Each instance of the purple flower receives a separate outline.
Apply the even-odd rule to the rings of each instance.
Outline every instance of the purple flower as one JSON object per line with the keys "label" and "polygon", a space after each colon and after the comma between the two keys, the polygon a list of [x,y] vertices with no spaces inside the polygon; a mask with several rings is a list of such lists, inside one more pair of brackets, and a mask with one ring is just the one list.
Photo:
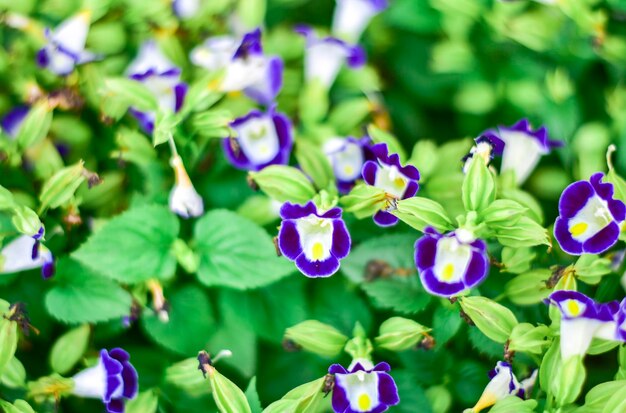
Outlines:
{"label": "purple flower", "polygon": [[40,241],[43,235],[43,226],[38,233],[32,236],[26,235],[22,235],[7,244],[0,252],[0,273],[12,273],[24,271],[37,268],[41,268],[41,272],[42,278],[47,279],[51,278],[54,274],[55,270],[55,263],[53,255]]}
{"label": "purple flower", "polygon": [[327,277],[333,275],[340,267],[340,260],[346,257],[350,251],[351,241],[347,228],[342,218],[342,210],[338,208],[333,208],[323,213],[319,212],[315,204],[311,201],[304,205],[291,204],[287,202],[281,207],[280,214],[282,221],[278,237],[278,245],[282,254],[290,260],[295,262],[298,269],[305,275],[309,277]]}
{"label": "purple flower", "polygon": [[28,114],[29,110],[28,106],[17,106],[7,113],[3,117],[0,121],[0,126],[3,132],[7,134],[11,138],[15,138],[17,135],[22,124],[22,123]]}
{"label": "purple flower", "polygon": [[598,303],[580,292],[565,290],[553,292],[549,297],[547,302],[557,307],[561,311],[560,342],[562,359],[566,360],[574,356],[583,356],[588,349],[594,337],[609,340],[622,340],[621,331],[622,325],[618,325],[620,313],[620,304],[616,301],[605,303]]}
{"label": "purple flower", "polygon": [[69,75],[74,69],[75,65],[93,60],[95,57],[92,53],[85,51],[85,44],[90,24],[91,14],[89,11],[83,11],[71,17],[63,22],[53,31],[46,29],[45,34],[47,43],[43,48],[38,51],[36,58],[37,64],[41,67],[49,69],[52,72],[61,76]]}
{"label": "purple flower", "polygon": [[193,63],[210,71],[225,70],[225,74],[218,89],[225,92],[236,91],[243,91],[246,95],[260,104],[267,106],[271,106],[282,87],[283,60],[279,57],[264,55],[261,43],[261,29],[257,29],[245,34],[239,43],[233,36],[218,36],[207,39],[203,44],[193,49],[190,56]]}
{"label": "purple flower", "polygon": [[607,250],[617,242],[619,236],[621,223],[626,217],[626,207],[622,201],[613,198],[614,189],[612,184],[600,182],[605,174],[599,172],[591,176],[590,181],[578,181],[571,184],[562,192],[559,202],[559,216],[555,221],[554,234],[563,251],[573,255],[580,255],[584,253],[598,254]]}
{"label": "purple flower", "polygon": [[114,348],[110,352],[105,349],[101,350],[97,366],[86,369],[80,372],[73,377],[74,383],[73,394],[80,397],[93,398],[101,398],[106,407],[108,413],[122,413],[124,410],[124,401],[135,397],[138,391],[138,376],[135,369],[129,360],[130,356],[126,351],[120,348]]}
{"label": "purple flower", "polygon": [[236,136],[224,139],[223,144],[224,151],[229,162],[238,169],[257,171],[269,165],[276,164],[287,164],[293,143],[292,126],[288,117],[271,108],[265,113],[258,110],[253,110],[243,117],[235,119],[229,126],[236,132]]}
{"label": "purple flower", "polygon": [[371,158],[367,150],[370,141],[369,137],[357,139],[351,137],[345,138],[334,137],[327,140],[323,146],[323,151],[331,164],[336,179],[339,192],[343,194],[347,194],[354,187],[356,180],[361,178],[361,170],[366,159]]}
{"label": "purple flower", "polygon": [[485,136],[481,136],[475,139],[475,145],[471,148],[469,153],[462,158],[463,168],[463,173],[465,174],[468,172],[471,159],[477,156],[483,159],[486,165],[489,165],[493,159],[494,155],[494,145],[491,139]]}
{"label": "purple flower", "polygon": [[482,133],[480,137],[486,137],[491,141],[494,147],[494,154],[502,157],[501,173],[510,170],[514,171],[518,184],[522,184],[534,169],[542,156],[549,153],[553,148],[562,146],[562,142],[549,140],[546,127],[542,127],[535,131],[533,131],[527,119],[522,119],[514,125],[510,127],[499,126],[497,129],[491,129]]}
{"label": "purple flower", "polygon": [[427,227],[424,231],[424,235],[415,243],[415,261],[422,284],[429,293],[444,297],[451,297],[467,289],[473,288],[485,279],[489,270],[489,261],[485,242],[479,239],[474,239],[472,235],[461,229],[441,235],[433,227]]}
{"label": "purple flower", "polygon": [[389,364],[382,362],[374,366],[367,359],[355,363],[353,367],[346,370],[343,366],[336,364],[330,366],[328,372],[335,375],[335,383],[332,396],[332,406],[335,413],[380,413],[388,410],[389,406],[397,405],[400,401],[397,387],[392,377],[387,373],[390,369]]}
{"label": "purple flower", "polygon": [[[418,182],[420,178],[419,171],[413,165],[401,166],[398,154],[389,154],[387,145],[383,142],[372,146],[371,151],[375,160],[369,160],[364,163],[362,170],[362,175],[365,182],[369,185],[382,189],[390,196],[396,199],[404,199],[412,197],[416,194],[419,188]],[[398,221],[397,217],[386,211],[380,210],[373,217],[376,224],[383,227],[395,225]]]}
{"label": "purple flower", "polygon": [[623,341],[621,342],[626,342],[626,297],[621,302],[617,313],[616,320],[616,335],[617,339]]}
{"label": "purple flower", "polygon": [[358,45],[350,45],[340,39],[333,37],[319,38],[310,27],[301,25],[296,28],[296,32],[306,37],[305,74],[305,78],[308,83],[316,79],[328,90],[334,82],[344,62],[351,68],[357,68],[363,66],[366,61],[365,51]]}
{"label": "purple flower", "polygon": [[[150,40],[143,43],[137,56],[130,65],[127,71],[127,75],[132,79],[142,83],[153,93],[157,100],[159,108],[173,112],[178,112],[182,107],[187,90],[187,85],[180,81],[180,76],[181,70],[177,67],[163,55],[154,41]],[[153,131],[156,114],[153,112],[143,112],[131,107],[130,112],[138,121],[143,130],[150,135]]]}
{"label": "purple flower", "polygon": [[537,370],[534,371],[530,377],[519,382],[512,370],[512,366],[508,362],[498,361],[495,368],[489,372],[490,381],[484,390],[475,406],[470,410],[474,413],[477,413],[488,407],[493,406],[496,402],[512,395],[517,396],[523,399],[529,394],[536,381],[537,375]]}
{"label": "purple flower", "polygon": [[387,8],[388,4],[386,0],[337,0],[333,19],[332,30],[333,34],[338,37],[344,38],[352,42],[358,42],[361,35],[373,17],[382,11]]}

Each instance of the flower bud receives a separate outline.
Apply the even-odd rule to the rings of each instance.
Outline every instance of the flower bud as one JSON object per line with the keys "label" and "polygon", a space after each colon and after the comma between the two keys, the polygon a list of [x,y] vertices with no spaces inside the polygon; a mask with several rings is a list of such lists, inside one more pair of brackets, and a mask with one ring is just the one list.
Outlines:
{"label": "flower bud", "polygon": [[415,346],[423,337],[426,332],[431,330],[412,320],[400,317],[392,317],[382,323],[379,330],[379,336],[374,339],[375,343],[378,347],[397,352],[406,350]]}
{"label": "flower bud", "polygon": [[39,197],[41,202],[40,210],[42,211],[48,208],[56,208],[68,202],[74,195],[79,186],[83,183],[86,177],[84,163],[82,160],[73,165],[62,169],[58,171],[44,183]]}
{"label": "flower bud", "polygon": [[322,403],[326,394],[330,391],[326,388],[328,383],[326,377],[321,378],[297,387],[286,394],[279,400],[269,405],[262,413],[305,412],[313,412],[320,411]]}
{"label": "flower bud", "polygon": [[535,269],[516,276],[505,284],[504,290],[506,295],[514,304],[521,305],[531,305],[539,302],[548,297],[552,290],[545,285],[550,278],[552,274],[550,270],[546,269]]}
{"label": "flower bud", "polygon": [[0,372],[2,372],[13,357],[17,348],[18,336],[17,327],[18,327],[17,323],[6,318],[2,317],[0,320]]}
{"label": "flower bud", "polygon": [[462,185],[462,198],[464,206],[467,211],[474,211],[481,212],[491,204],[495,199],[495,193],[496,189],[494,177],[481,157],[473,157],[470,163],[469,168]]}
{"label": "flower bud", "polygon": [[347,342],[348,338],[332,326],[320,322],[315,320],[307,320],[287,329],[285,334],[285,338],[302,347],[302,349],[322,356],[332,357],[338,355],[342,350]]}
{"label": "flower bud", "polygon": [[395,210],[389,211],[410,226],[418,230],[423,232],[425,228],[429,226],[433,227],[440,232],[445,232],[453,229],[452,223],[445,210],[442,205],[435,201],[421,197],[415,197],[397,201]]}
{"label": "flower bud", "polygon": [[267,195],[276,200],[282,202],[290,202],[304,204],[315,196],[316,191],[311,183],[303,173],[294,167],[279,165],[271,165],[258,172],[250,172],[250,175],[254,181]]}
{"label": "flower bud", "polygon": [[528,323],[520,323],[514,327],[510,335],[510,341],[507,348],[511,351],[518,351],[536,354],[542,354],[544,348],[550,344],[551,331],[550,328],[544,325],[534,326]]}
{"label": "flower bud", "polygon": [[507,308],[487,298],[479,296],[472,296],[470,297],[464,297],[459,300],[461,307],[465,313],[479,329],[479,330],[489,338],[499,343],[504,343],[510,336],[513,329],[518,323],[514,314]]}
{"label": "flower bud", "polygon": [[357,184],[348,195],[341,197],[340,203],[344,205],[344,211],[353,213],[359,220],[373,215],[378,211],[382,209],[387,202],[387,197],[384,189],[364,184]]}
{"label": "flower bud", "polygon": [[504,199],[498,199],[491,203],[480,215],[485,223],[491,228],[495,230],[504,227],[508,227],[517,223],[526,211],[528,209],[515,201]]}
{"label": "flower bud", "polygon": [[13,209],[13,213],[12,222],[16,229],[21,233],[28,236],[34,236],[39,233],[40,229],[43,227],[38,215],[34,211],[27,207],[23,206],[18,206]]}

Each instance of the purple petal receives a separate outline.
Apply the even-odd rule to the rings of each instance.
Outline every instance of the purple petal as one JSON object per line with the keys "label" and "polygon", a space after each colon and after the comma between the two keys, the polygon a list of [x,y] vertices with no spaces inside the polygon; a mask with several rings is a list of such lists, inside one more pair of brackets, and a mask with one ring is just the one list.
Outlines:
{"label": "purple petal", "polygon": [[278,237],[278,243],[281,253],[287,258],[293,261],[303,252],[300,243],[300,239],[295,222],[291,220],[284,220],[281,225]]}
{"label": "purple petal", "polygon": [[393,379],[389,374],[385,373],[378,373],[378,377],[379,381],[378,385],[379,399],[381,403],[390,406],[398,404],[400,401],[397,387]]}
{"label": "purple petal", "polygon": [[607,202],[609,210],[614,219],[619,222],[626,220],[626,205],[622,201],[617,199],[614,199]]}
{"label": "purple petal", "polygon": [[370,160],[365,162],[362,168],[362,175],[365,182],[369,185],[374,185],[375,183],[376,175],[379,167],[376,162]]}
{"label": "purple petal", "polygon": [[50,279],[50,278],[54,276],[55,272],[55,264],[54,260],[50,260],[52,261],[47,261],[43,263],[41,270],[41,275],[44,280]]}
{"label": "purple petal", "polygon": [[620,232],[619,224],[612,222],[589,239],[583,243],[583,252],[590,254],[599,254],[604,252],[614,245],[618,240]]}
{"label": "purple petal", "polygon": [[179,112],[183,105],[184,101],[188,88],[186,83],[179,83],[174,87],[175,99],[175,113]]}
{"label": "purple petal", "polygon": [[338,207],[334,207],[336,208],[331,208],[331,209],[322,214],[317,213],[318,216],[322,218],[336,219],[340,219],[342,215],[342,209]]}
{"label": "purple petal", "polygon": [[39,67],[43,68],[47,67],[50,63],[50,58],[46,47],[44,47],[37,52],[36,57],[36,62]]}
{"label": "purple petal", "polygon": [[335,386],[333,387],[332,400],[332,407],[334,412],[338,412],[342,413],[346,411],[350,406],[349,401],[347,397],[346,390],[340,385],[336,382]]}
{"label": "purple petal", "polygon": [[281,207],[280,211],[280,215],[282,219],[297,219],[302,218],[308,216],[312,214],[317,215],[317,208],[313,202],[310,201],[303,205],[293,204],[289,202],[285,202]]}
{"label": "purple petal", "polygon": [[388,212],[380,210],[381,211],[377,211],[373,217],[374,222],[379,226],[383,227],[387,227],[392,226],[397,224],[399,220],[396,216]]}
{"label": "purple petal", "polygon": [[235,53],[233,57],[234,59],[241,58],[245,58],[249,56],[258,55],[262,54],[263,52],[261,44],[261,28],[256,29],[247,33],[243,36],[242,41],[239,47]]}
{"label": "purple petal", "polygon": [[[29,107],[25,106],[17,106],[5,115],[0,122],[0,126],[1,126],[5,133],[12,137],[16,136],[23,121],[26,117],[29,111]],[[43,231],[43,226],[40,230],[40,232]]]}
{"label": "purple petal", "polygon": [[354,45],[356,46],[349,47],[348,50],[347,63],[350,68],[356,69],[364,66],[367,60],[367,57],[364,49],[358,45]]}
{"label": "purple petal", "polygon": [[465,276],[465,280],[464,280],[466,288],[473,288],[481,282],[486,278],[489,270],[489,263],[488,258],[485,252],[474,251],[468,266],[466,270]]}
{"label": "purple petal", "polygon": [[328,372],[330,374],[348,374],[348,372],[344,367],[339,364],[334,364],[329,367]]}
{"label": "purple petal", "polygon": [[386,362],[381,362],[374,366],[374,368],[370,371],[387,372],[391,370],[391,366]]}
{"label": "purple petal", "polygon": [[281,113],[276,112],[274,113],[271,109],[273,121],[275,126],[279,144],[279,152],[276,158],[267,164],[288,164],[289,158],[293,144],[293,134],[291,122],[287,116]]}
{"label": "purple petal", "polygon": [[580,242],[574,239],[569,231],[568,220],[564,218],[558,217],[555,223],[554,230],[554,235],[562,250],[567,253],[573,255],[578,255],[582,254],[583,250],[583,244]]}
{"label": "purple petal", "polygon": [[432,267],[431,267],[419,272],[420,278],[425,289],[431,294],[446,297],[450,297],[466,289],[466,288],[463,282],[449,283],[442,282],[438,280],[433,271]]}
{"label": "purple petal", "polygon": [[142,130],[146,133],[150,135],[154,132],[154,126],[155,118],[154,113],[140,111],[130,107],[129,112],[138,122]]}
{"label": "purple petal", "polygon": [[413,197],[417,193],[419,189],[419,185],[417,181],[409,181],[407,187],[403,196],[403,199],[405,199]]}
{"label": "purple petal", "polygon": [[312,262],[307,259],[305,254],[301,253],[295,261],[297,268],[305,275],[312,278],[319,277],[328,277],[334,274],[339,268],[340,264],[338,259],[331,254],[325,261],[318,261]]}
{"label": "purple petal", "polygon": [[569,185],[563,192],[559,200],[559,215],[564,218],[570,218],[574,216],[585,206],[588,201],[594,194],[594,190],[590,183],[586,181],[578,181]]}
{"label": "purple petal", "polygon": [[345,258],[348,254],[350,250],[351,244],[351,239],[349,233],[343,220],[338,219],[333,221],[333,228],[332,243],[331,252],[337,259],[341,259]]}
{"label": "purple petal", "polygon": [[222,146],[225,155],[230,164],[237,168],[244,170],[256,170],[255,166],[250,161],[241,148],[237,149],[233,148],[233,142],[231,142],[231,138],[226,138],[222,140]]}
{"label": "purple petal", "polygon": [[106,403],[106,409],[108,413],[123,413],[124,411],[124,405],[123,400],[119,399],[115,399]]}
{"label": "purple petal", "polygon": [[437,239],[425,233],[421,238],[416,241],[415,246],[415,254],[414,256],[417,269],[421,271],[434,266],[436,253],[437,243]]}

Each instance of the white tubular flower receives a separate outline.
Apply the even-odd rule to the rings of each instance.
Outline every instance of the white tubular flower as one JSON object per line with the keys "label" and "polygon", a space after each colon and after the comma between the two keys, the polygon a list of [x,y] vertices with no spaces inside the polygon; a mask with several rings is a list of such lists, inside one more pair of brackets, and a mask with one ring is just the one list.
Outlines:
{"label": "white tubular flower", "polygon": [[175,213],[184,218],[197,217],[204,213],[204,205],[202,199],[195,189],[184,167],[181,157],[177,155],[171,160],[171,165],[175,173],[175,184],[170,194],[169,201],[170,210]]}
{"label": "white tubular flower", "polygon": [[[509,363],[500,361],[496,365],[495,369],[489,372],[490,381],[484,390],[476,405],[469,411],[473,413],[478,413],[483,410],[494,405],[497,401],[513,395],[524,398],[525,394],[525,387],[521,385],[515,376]],[[526,386],[530,389],[534,383],[533,375],[536,379],[536,373],[533,373],[529,379],[527,379]]]}
{"label": "white tubular flower", "polygon": [[350,42],[356,43],[372,18],[377,14],[387,8],[387,0],[337,0],[336,6],[333,19],[332,32],[335,36],[342,38]]}
{"label": "white tubular flower", "polygon": [[90,24],[91,15],[91,11],[83,11],[71,17],[63,22],[53,31],[46,29],[45,34],[48,42],[37,54],[37,62],[39,66],[47,68],[55,74],[63,76],[68,75],[73,71],[76,64],[87,62],[96,58],[93,54],[85,50],[85,45]]}
{"label": "white tubular flower", "polygon": [[32,237],[27,235],[22,235],[12,241],[4,247],[0,253],[0,274],[5,274],[18,272],[41,268],[42,277],[45,279],[50,278],[54,273],[54,258],[51,252],[38,241],[43,234],[43,230],[39,233]]}

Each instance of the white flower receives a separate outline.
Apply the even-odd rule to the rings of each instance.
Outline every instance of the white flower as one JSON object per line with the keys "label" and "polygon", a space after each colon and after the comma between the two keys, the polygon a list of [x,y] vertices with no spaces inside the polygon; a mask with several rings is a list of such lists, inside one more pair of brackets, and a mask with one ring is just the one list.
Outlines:
{"label": "white flower", "polygon": [[385,0],[337,0],[333,19],[332,32],[335,36],[339,37],[351,42],[357,42],[372,18],[387,6]]}
{"label": "white flower", "polygon": [[169,201],[170,210],[182,217],[186,218],[193,217],[198,217],[204,213],[204,205],[202,199],[193,186],[185,169],[182,160],[179,156],[175,156],[172,160],[171,164],[175,172],[175,176],[176,182],[170,194]]}
{"label": "white flower", "polygon": [[[48,249],[31,236],[25,235],[21,235],[5,246],[0,253],[0,273],[14,273],[38,268],[42,268],[42,272],[44,276],[48,274],[54,261],[52,254]],[[44,274],[43,267],[46,271]],[[53,274],[49,274],[47,278]]]}

